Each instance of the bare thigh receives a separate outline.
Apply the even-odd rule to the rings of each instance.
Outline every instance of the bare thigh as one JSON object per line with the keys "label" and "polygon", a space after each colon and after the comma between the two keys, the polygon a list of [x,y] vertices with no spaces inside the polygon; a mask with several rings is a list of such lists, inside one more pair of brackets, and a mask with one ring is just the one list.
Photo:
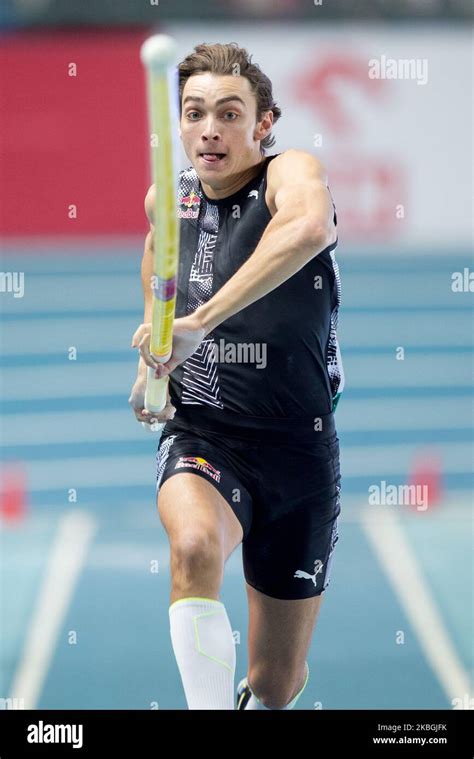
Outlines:
{"label": "bare thigh", "polygon": [[159,491],[157,504],[160,518],[168,535],[170,543],[172,587],[171,596],[171,603],[180,598],[194,596],[218,599],[226,560],[241,542],[243,537],[242,526],[230,506],[214,486],[198,475],[183,472],[174,475],[164,482]]}

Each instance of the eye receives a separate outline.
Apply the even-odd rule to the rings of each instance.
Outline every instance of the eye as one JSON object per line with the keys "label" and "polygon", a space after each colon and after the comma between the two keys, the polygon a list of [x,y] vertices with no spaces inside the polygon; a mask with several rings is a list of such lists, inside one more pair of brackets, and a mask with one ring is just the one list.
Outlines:
{"label": "eye", "polygon": [[[238,114],[234,112],[229,111],[225,113],[225,116],[226,120],[232,121],[237,119],[238,118]],[[226,118],[230,116],[235,118]]]}
{"label": "eye", "polygon": [[[199,118],[200,114],[199,112],[194,110],[195,111],[189,111],[187,114],[187,118],[192,121],[198,120],[196,119]],[[198,118],[194,118],[195,115]]]}

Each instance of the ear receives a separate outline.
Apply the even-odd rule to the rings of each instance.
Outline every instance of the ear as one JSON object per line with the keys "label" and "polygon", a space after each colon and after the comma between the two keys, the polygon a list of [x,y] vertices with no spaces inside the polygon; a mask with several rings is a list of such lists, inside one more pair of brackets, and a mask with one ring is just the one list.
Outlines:
{"label": "ear", "polygon": [[256,140],[263,140],[267,135],[271,133],[272,128],[273,124],[273,111],[270,110],[263,113],[261,119],[257,123],[256,129],[254,135]]}

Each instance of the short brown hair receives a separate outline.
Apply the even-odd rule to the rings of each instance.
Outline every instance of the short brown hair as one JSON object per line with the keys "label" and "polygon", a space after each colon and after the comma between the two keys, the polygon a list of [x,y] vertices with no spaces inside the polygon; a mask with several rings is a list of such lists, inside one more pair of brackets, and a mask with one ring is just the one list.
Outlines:
{"label": "short brown hair", "polygon": [[[258,65],[252,62],[252,56],[235,42],[224,44],[210,44],[204,43],[196,46],[193,53],[189,54],[178,66],[179,76],[179,87],[180,103],[186,82],[192,75],[207,72],[219,75],[234,75],[239,74],[247,78],[256,97],[257,103],[257,120],[261,120],[264,111],[272,111],[274,124],[281,117],[281,110],[273,100],[272,84],[270,80],[262,71]],[[260,148],[262,153],[268,148],[275,144],[275,139],[271,133],[261,140]]]}

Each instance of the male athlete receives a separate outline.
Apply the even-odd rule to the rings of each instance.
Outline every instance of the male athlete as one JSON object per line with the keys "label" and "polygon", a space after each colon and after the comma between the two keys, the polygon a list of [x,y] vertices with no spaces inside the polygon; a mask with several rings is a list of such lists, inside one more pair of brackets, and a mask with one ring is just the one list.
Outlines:
{"label": "male athlete", "polygon": [[[241,542],[249,612],[248,671],[237,690],[237,709],[291,710],[308,681],[307,655],[323,592],[328,584],[339,511],[339,449],[333,413],[344,382],[336,332],[340,290],[339,275],[333,252],[337,244],[336,217],[323,166],[312,154],[294,149],[266,157],[265,149],[273,144],[272,125],[281,113],[273,98],[271,82],[243,49],[234,44],[199,45],[180,65],[181,140],[192,166],[179,174],[179,201],[181,233],[177,304],[172,356],[166,364],[157,364],[150,355],[153,209],[153,185],[144,202],[150,223],[141,269],[145,301],[144,323],[137,329],[131,345],[140,349],[139,371],[129,400],[139,421],[166,421],[157,453],[158,512],[170,540],[172,586],[169,613],[171,638],[189,709],[234,709],[235,644],[226,609],[219,597],[226,560]],[[155,368],[157,377],[169,376],[169,400],[163,412],[153,415],[144,408],[147,365]]]}

